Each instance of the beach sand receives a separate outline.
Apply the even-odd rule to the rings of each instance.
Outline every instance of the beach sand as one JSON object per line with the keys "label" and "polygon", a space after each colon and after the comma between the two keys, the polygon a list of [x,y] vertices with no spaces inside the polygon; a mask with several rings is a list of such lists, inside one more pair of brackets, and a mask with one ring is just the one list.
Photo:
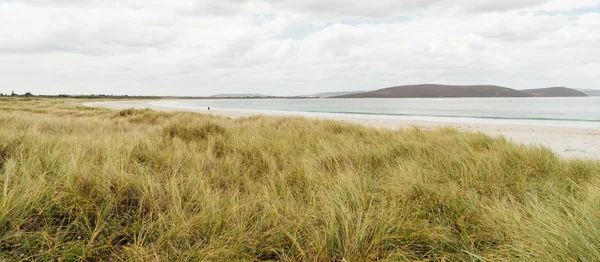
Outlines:
{"label": "beach sand", "polygon": [[212,108],[209,113],[207,109],[192,109],[168,107],[152,105],[150,101],[141,101],[112,101],[85,103],[84,106],[117,109],[152,109],[158,111],[184,111],[223,116],[234,118],[247,117],[258,115],[303,117],[314,119],[328,119],[341,121],[379,128],[397,129],[417,126],[425,129],[441,127],[452,127],[462,131],[482,132],[492,136],[503,136],[514,142],[530,145],[539,145],[551,148],[556,153],[567,158],[600,159],[600,130],[596,129],[561,127],[553,127],[518,125],[463,123],[448,123],[425,121],[419,121],[395,119],[379,119],[368,116],[356,115],[324,114],[311,114],[280,112],[265,112],[218,109]]}

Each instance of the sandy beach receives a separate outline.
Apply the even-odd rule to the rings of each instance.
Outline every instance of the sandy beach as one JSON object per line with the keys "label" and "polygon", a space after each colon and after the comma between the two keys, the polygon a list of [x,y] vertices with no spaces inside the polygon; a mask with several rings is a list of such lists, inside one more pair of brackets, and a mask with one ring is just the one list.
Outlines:
{"label": "sandy beach", "polygon": [[95,107],[100,107],[119,110],[131,108],[140,109],[152,109],[158,111],[187,111],[235,118],[259,115],[304,117],[314,119],[328,119],[341,121],[379,128],[397,129],[415,126],[427,129],[447,126],[462,131],[482,132],[494,136],[503,136],[515,142],[531,145],[539,145],[549,147],[556,153],[562,156],[570,158],[600,159],[600,130],[587,128],[550,127],[521,125],[445,123],[439,122],[392,119],[379,119],[368,116],[356,115],[324,114],[311,114],[280,112],[266,112],[219,109],[211,109],[209,113],[207,109],[187,109],[152,105],[150,101],[106,101],[100,102],[85,103],[84,106]]}

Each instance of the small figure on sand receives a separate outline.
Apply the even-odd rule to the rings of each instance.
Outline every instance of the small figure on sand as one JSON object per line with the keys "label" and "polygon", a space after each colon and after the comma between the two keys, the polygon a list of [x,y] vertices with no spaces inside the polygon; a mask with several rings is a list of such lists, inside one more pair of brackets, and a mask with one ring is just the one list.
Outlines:
{"label": "small figure on sand", "polygon": [[208,111],[210,112],[210,107],[208,107]]}

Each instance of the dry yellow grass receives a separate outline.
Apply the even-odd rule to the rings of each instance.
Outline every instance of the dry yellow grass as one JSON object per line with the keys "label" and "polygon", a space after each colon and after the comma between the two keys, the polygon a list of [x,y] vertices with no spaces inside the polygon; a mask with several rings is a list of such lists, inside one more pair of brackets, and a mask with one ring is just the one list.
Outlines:
{"label": "dry yellow grass", "polygon": [[335,122],[288,118],[262,117],[232,119],[187,113],[162,113],[146,110],[114,111],[81,107],[69,100],[0,98],[0,260],[46,260],[180,261],[283,260],[289,261],[462,260],[527,260],[588,261],[600,258],[600,181],[600,164],[596,162],[560,159],[546,148],[526,147],[476,133],[463,133],[450,129],[427,131],[414,128],[400,131],[379,130]]}

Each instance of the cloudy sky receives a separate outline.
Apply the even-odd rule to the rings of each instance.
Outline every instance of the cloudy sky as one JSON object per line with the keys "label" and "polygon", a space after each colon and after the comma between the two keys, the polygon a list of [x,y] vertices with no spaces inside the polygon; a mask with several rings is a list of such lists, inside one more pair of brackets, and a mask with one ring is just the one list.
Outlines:
{"label": "cloudy sky", "polygon": [[79,94],[210,95],[220,93],[262,93],[276,95],[295,95],[316,93],[321,91],[368,90],[397,85],[424,83],[459,84],[495,84],[519,89],[555,86],[600,89],[600,0],[210,0],[0,0],[0,92],[31,92],[35,94]]}

